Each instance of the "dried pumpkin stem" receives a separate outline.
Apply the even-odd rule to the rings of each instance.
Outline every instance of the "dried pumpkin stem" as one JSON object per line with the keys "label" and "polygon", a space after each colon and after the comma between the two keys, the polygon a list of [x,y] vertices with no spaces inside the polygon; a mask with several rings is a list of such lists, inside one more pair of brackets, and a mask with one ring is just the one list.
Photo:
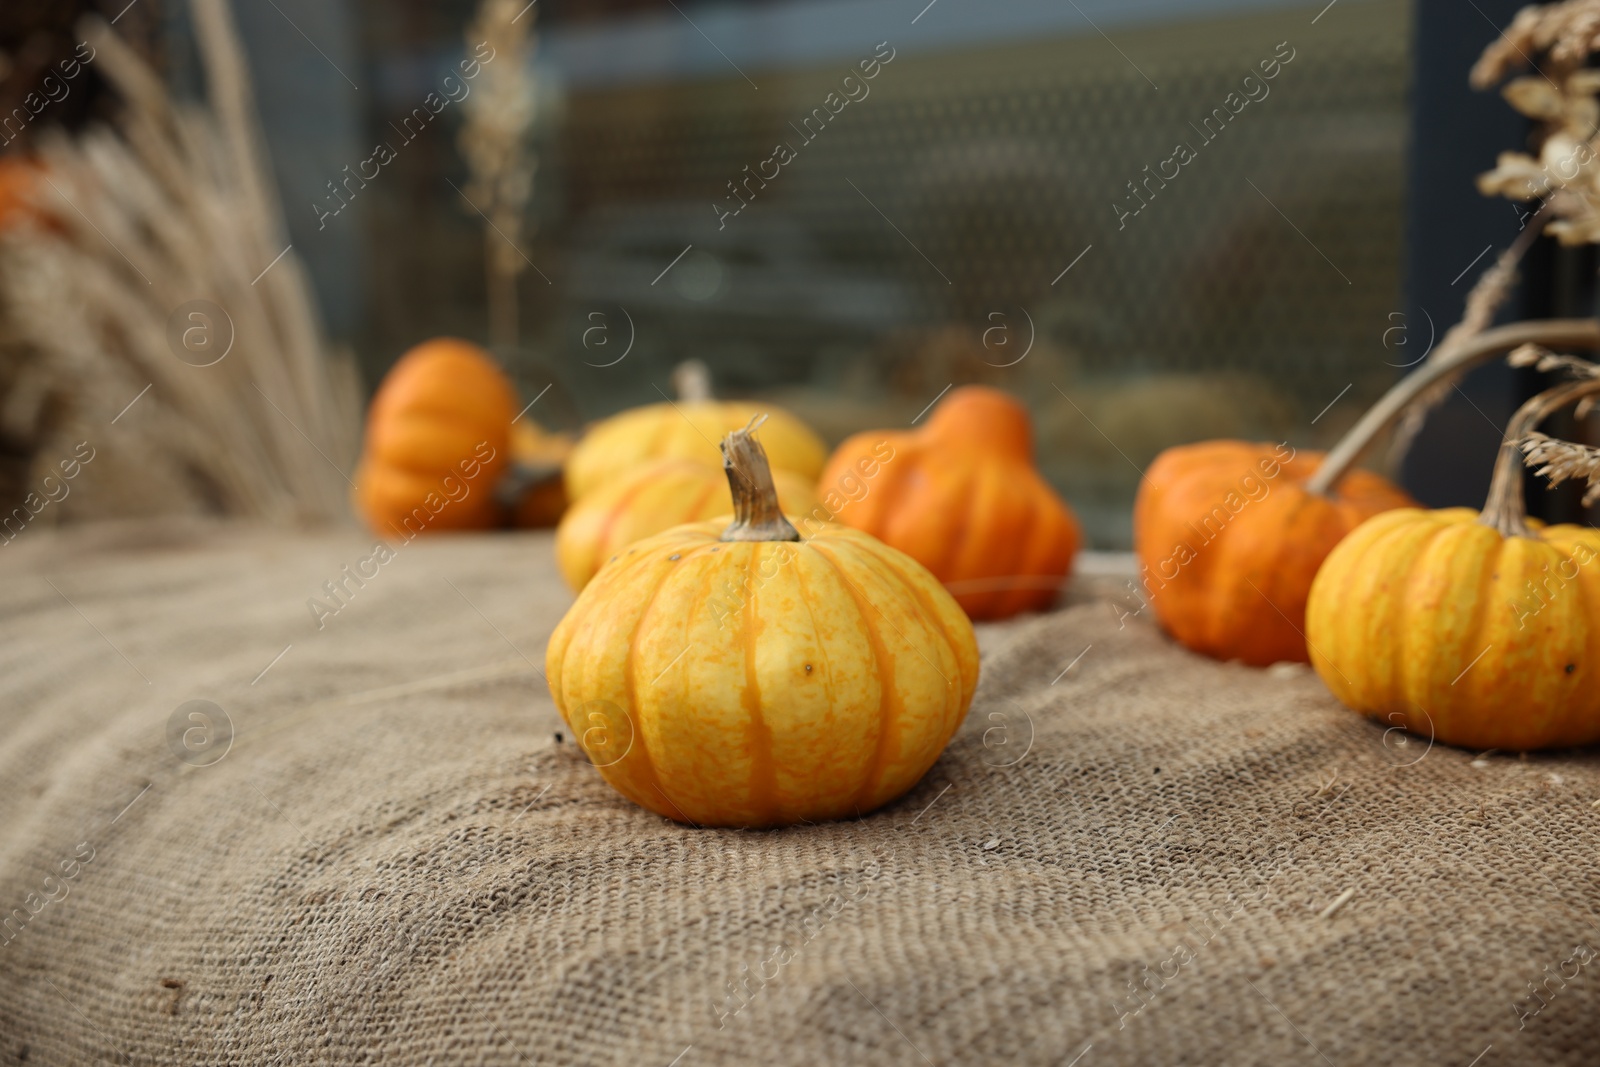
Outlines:
{"label": "dried pumpkin stem", "polygon": [[713,399],[713,394],[710,369],[702,360],[691,359],[678,364],[672,372],[672,384],[679,400],[686,402],[701,402]]}
{"label": "dried pumpkin stem", "polygon": [[1479,520],[1507,537],[1534,537],[1526,519],[1521,443],[1545,418],[1587,396],[1600,394],[1600,379],[1590,378],[1557,386],[1537,395],[1519,408],[1509,421],[1493,474],[1487,499]]}
{"label": "dried pumpkin stem", "polygon": [[1579,348],[1600,349],[1600,322],[1593,319],[1559,319],[1513,323],[1485,331],[1464,341],[1456,350],[1440,354],[1395,384],[1332,449],[1306,484],[1307,491],[1325,496],[1367,450],[1382,431],[1428,388],[1449,376],[1495,358],[1528,342],[1551,348]]}
{"label": "dried pumpkin stem", "polygon": [[734,521],[721,535],[721,541],[800,541],[800,535],[782,513],[768,461],[763,448],[752,434],[767,417],[759,414],[745,428],[729,432],[721,445],[734,508]]}

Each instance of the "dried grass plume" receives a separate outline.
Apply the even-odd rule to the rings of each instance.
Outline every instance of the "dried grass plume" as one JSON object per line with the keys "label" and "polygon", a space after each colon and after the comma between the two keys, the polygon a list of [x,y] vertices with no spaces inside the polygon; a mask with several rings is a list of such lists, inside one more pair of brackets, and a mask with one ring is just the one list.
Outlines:
{"label": "dried grass plume", "polygon": [[[330,366],[308,280],[289,244],[255,120],[248,73],[227,0],[190,0],[208,85],[206,107],[175,102],[157,75],[101,19],[87,18],[78,29],[96,53],[95,65],[126,102],[115,127],[40,139],[41,206],[59,225],[10,228],[0,242],[0,317],[10,364],[1,416],[12,435],[29,438],[40,476],[82,440],[97,450],[67,501],[44,514],[80,518],[145,515],[216,514],[283,522],[324,521],[348,514],[348,479],[359,421],[357,384],[348,365]],[[169,334],[176,309],[199,298],[224,308],[224,321],[204,321],[220,344],[231,321],[232,349],[210,367],[180,359]]]}
{"label": "dried grass plume", "polygon": [[486,218],[484,233],[491,344],[514,346],[518,339],[517,278],[530,263],[520,248],[537,162],[528,140],[539,102],[531,72],[536,6],[523,0],[483,0],[466,34],[469,49],[486,42],[492,49],[493,60],[485,65],[473,93],[463,101],[466,117],[458,142],[472,177],[465,194]]}
{"label": "dried grass plume", "polygon": [[1518,444],[1525,455],[1524,463],[1530,467],[1537,467],[1536,475],[1547,479],[1549,485],[1553,488],[1568,480],[1584,479],[1588,484],[1582,502],[1585,507],[1593,506],[1600,498],[1600,449],[1550,437],[1540,432],[1532,432]]}

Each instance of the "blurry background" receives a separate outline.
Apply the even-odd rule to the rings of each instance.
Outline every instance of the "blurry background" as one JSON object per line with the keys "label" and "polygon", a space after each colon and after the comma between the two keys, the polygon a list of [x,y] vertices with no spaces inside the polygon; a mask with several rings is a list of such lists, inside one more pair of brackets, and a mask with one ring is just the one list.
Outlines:
{"label": "blurry background", "polygon": [[[542,0],[526,9],[538,35],[528,80],[535,109],[533,194],[516,250],[529,266],[518,278],[519,342],[496,349],[528,398],[551,386],[532,412],[559,429],[670,393],[670,368],[690,356],[707,362],[719,394],[771,397],[808,419],[831,443],[862,427],[908,424],[951,383],[984,382],[1012,390],[1035,411],[1041,468],[1076,508],[1095,547],[1126,548],[1139,471],[1165,446],[1210,437],[1272,439],[1325,448],[1457,318],[1479,248],[1509,241],[1519,221],[1509,205],[1476,197],[1471,177],[1520,141],[1521,120],[1496,97],[1468,93],[1466,68],[1517,5],[1491,2],[1458,11],[1394,0],[1291,3],[1278,0],[934,0],[765,0],[716,4],[647,0]],[[289,235],[334,346],[351,353],[367,391],[407,347],[441,333],[487,342],[482,219],[465,195],[470,176],[456,145],[464,108],[452,105],[411,140],[401,126],[467,52],[468,0],[238,0],[235,8]],[[188,5],[159,0],[82,3],[9,0],[0,21],[0,45],[12,59],[6,93],[29,83],[21,56],[67,45],[76,13],[98,9],[131,38],[182,96],[203,85]],[[1465,448],[1488,454],[1521,386],[1505,371],[1475,380],[1434,419],[1407,472],[1409,487],[1430,503],[1480,503],[1489,463],[1449,484]],[[864,60],[893,53],[869,87],[807,142],[794,129]],[[1273,56],[1294,58],[1209,144],[1197,128]],[[1197,154],[1137,215],[1130,183],[1143,182],[1183,141]],[[334,187],[383,141],[397,156],[352,197]],[[733,192],[783,140],[797,153],[774,179]],[[80,124],[111,103],[78,97],[57,119]]]}

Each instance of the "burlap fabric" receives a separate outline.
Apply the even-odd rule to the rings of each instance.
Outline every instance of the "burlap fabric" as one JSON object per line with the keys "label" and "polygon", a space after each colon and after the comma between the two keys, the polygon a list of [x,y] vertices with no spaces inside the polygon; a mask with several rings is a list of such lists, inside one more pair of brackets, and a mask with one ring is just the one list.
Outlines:
{"label": "burlap fabric", "polygon": [[[604,786],[562,730],[539,675],[543,642],[567,604],[545,535],[441,539],[407,545],[317,630],[305,601],[370,550],[355,534],[291,537],[234,530],[29,531],[0,552],[4,671],[0,746],[0,899],[11,917],[0,952],[0,1063],[61,1064],[1053,1064],[1593,1064],[1599,1057],[1600,770],[1592,756],[1484,757],[1390,734],[1338,707],[1311,673],[1220,665],[1175,649],[1145,619],[1084,597],[1056,613],[983,630],[983,679],[966,727],[911,796],[861,821],[759,833],[694,831],[637,810]],[[220,725],[173,714],[193,699],[215,701],[234,726],[224,755]]]}

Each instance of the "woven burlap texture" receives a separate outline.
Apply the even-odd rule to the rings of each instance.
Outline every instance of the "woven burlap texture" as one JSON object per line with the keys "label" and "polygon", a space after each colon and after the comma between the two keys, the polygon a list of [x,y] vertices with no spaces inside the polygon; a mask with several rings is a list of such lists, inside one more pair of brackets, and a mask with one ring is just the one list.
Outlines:
{"label": "woven burlap texture", "polygon": [[[607,788],[563,731],[540,675],[544,641],[568,604],[545,534],[439,538],[405,545],[318,627],[306,602],[371,552],[356,533],[286,536],[231,529],[139,527],[27,533],[1,550],[0,900],[11,919],[0,948],[0,1063],[59,1064],[982,1064],[1473,1064],[1593,1064],[1599,1056],[1600,771],[1591,755],[1482,756],[1391,733],[1339,707],[1310,671],[1221,665],[1177,649],[1143,616],[1085,590],[1058,612],[982,629],[983,679],[964,730],[910,796],[859,821],[758,833],[692,830],[636,809]],[[218,723],[176,714],[188,700],[212,700],[233,724],[230,748]]]}

